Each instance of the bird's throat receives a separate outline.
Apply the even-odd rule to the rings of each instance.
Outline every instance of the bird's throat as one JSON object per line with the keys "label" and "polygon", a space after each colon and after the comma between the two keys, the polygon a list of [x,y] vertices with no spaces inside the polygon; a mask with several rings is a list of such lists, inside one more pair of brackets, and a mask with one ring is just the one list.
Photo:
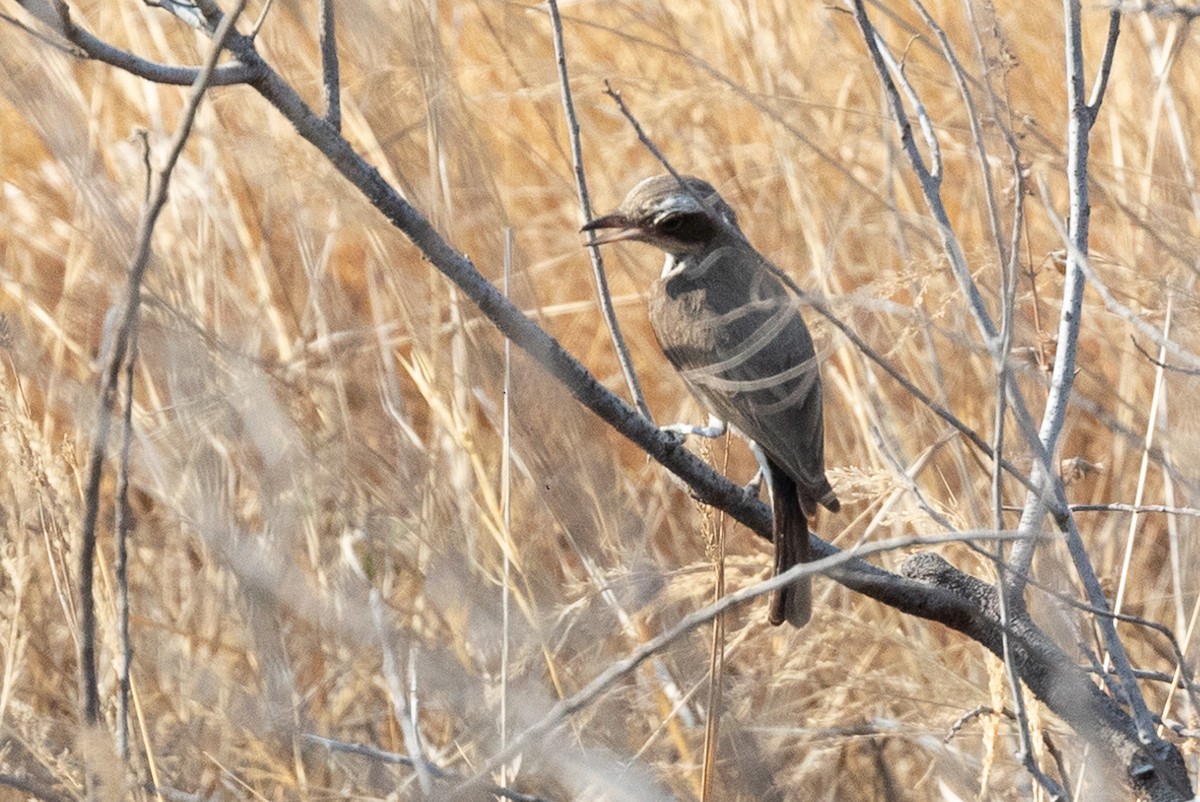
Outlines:
{"label": "bird's throat", "polygon": [[661,279],[667,279],[679,274],[686,269],[686,262],[669,253],[666,253],[661,275]]}

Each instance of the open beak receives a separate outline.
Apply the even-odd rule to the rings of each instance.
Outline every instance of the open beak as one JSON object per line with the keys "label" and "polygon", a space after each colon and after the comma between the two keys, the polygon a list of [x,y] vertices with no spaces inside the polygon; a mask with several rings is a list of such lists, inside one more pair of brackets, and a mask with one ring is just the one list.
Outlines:
{"label": "open beak", "polygon": [[581,232],[591,232],[604,231],[599,234],[594,234],[592,240],[585,245],[596,245],[638,238],[643,234],[643,230],[637,226],[625,215],[618,212],[592,219],[581,228]]}

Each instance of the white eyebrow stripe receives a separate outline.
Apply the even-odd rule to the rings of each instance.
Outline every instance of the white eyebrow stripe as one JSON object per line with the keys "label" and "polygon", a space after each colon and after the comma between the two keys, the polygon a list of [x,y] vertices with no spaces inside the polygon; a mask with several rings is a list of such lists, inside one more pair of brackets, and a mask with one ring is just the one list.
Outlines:
{"label": "white eyebrow stripe", "polygon": [[653,211],[656,223],[670,214],[679,213],[689,213],[704,212],[703,207],[698,204],[696,200],[689,195],[683,194],[675,194],[666,197],[659,203]]}

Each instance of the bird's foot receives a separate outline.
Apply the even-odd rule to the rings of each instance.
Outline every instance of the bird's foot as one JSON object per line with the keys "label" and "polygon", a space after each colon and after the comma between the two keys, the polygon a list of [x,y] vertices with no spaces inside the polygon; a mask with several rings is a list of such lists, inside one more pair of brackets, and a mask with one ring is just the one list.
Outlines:
{"label": "bird's foot", "polygon": [[691,424],[681,423],[671,424],[661,427],[661,431],[676,437],[682,442],[689,436],[698,436],[706,438],[717,438],[723,436],[727,430],[726,422],[711,416],[707,426],[698,426]]}
{"label": "bird's foot", "polygon": [[762,485],[764,480],[764,472],[760,469],[751,480],[744,487],[745,492],[755,498],[760,498]]}

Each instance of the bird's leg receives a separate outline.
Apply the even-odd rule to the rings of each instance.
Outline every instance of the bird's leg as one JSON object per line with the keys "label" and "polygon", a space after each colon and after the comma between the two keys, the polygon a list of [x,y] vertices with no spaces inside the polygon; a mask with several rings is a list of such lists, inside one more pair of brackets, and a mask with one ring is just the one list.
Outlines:
{"label": "bird's leg", "polygon": [[708,438],[717,438],[723,436],[727,430],[727,423],[715,416],[710,415],[707,426],[702,427],[684,423],[671,424],[661,427],[662,431],[678,436],[682,440],[689,436],[698,436]]}
{"label": "bird's leg", "polygon": [[766,455],[758,445],[758,444],[750,440],[749,445],[757,461],[759,468],[753,479],[746,485],[745,490],[754,496],[759,497],[762,485],[764,481],[768,481],[768,490],[770,490],[769,478],[770,476],[770,471]]}

